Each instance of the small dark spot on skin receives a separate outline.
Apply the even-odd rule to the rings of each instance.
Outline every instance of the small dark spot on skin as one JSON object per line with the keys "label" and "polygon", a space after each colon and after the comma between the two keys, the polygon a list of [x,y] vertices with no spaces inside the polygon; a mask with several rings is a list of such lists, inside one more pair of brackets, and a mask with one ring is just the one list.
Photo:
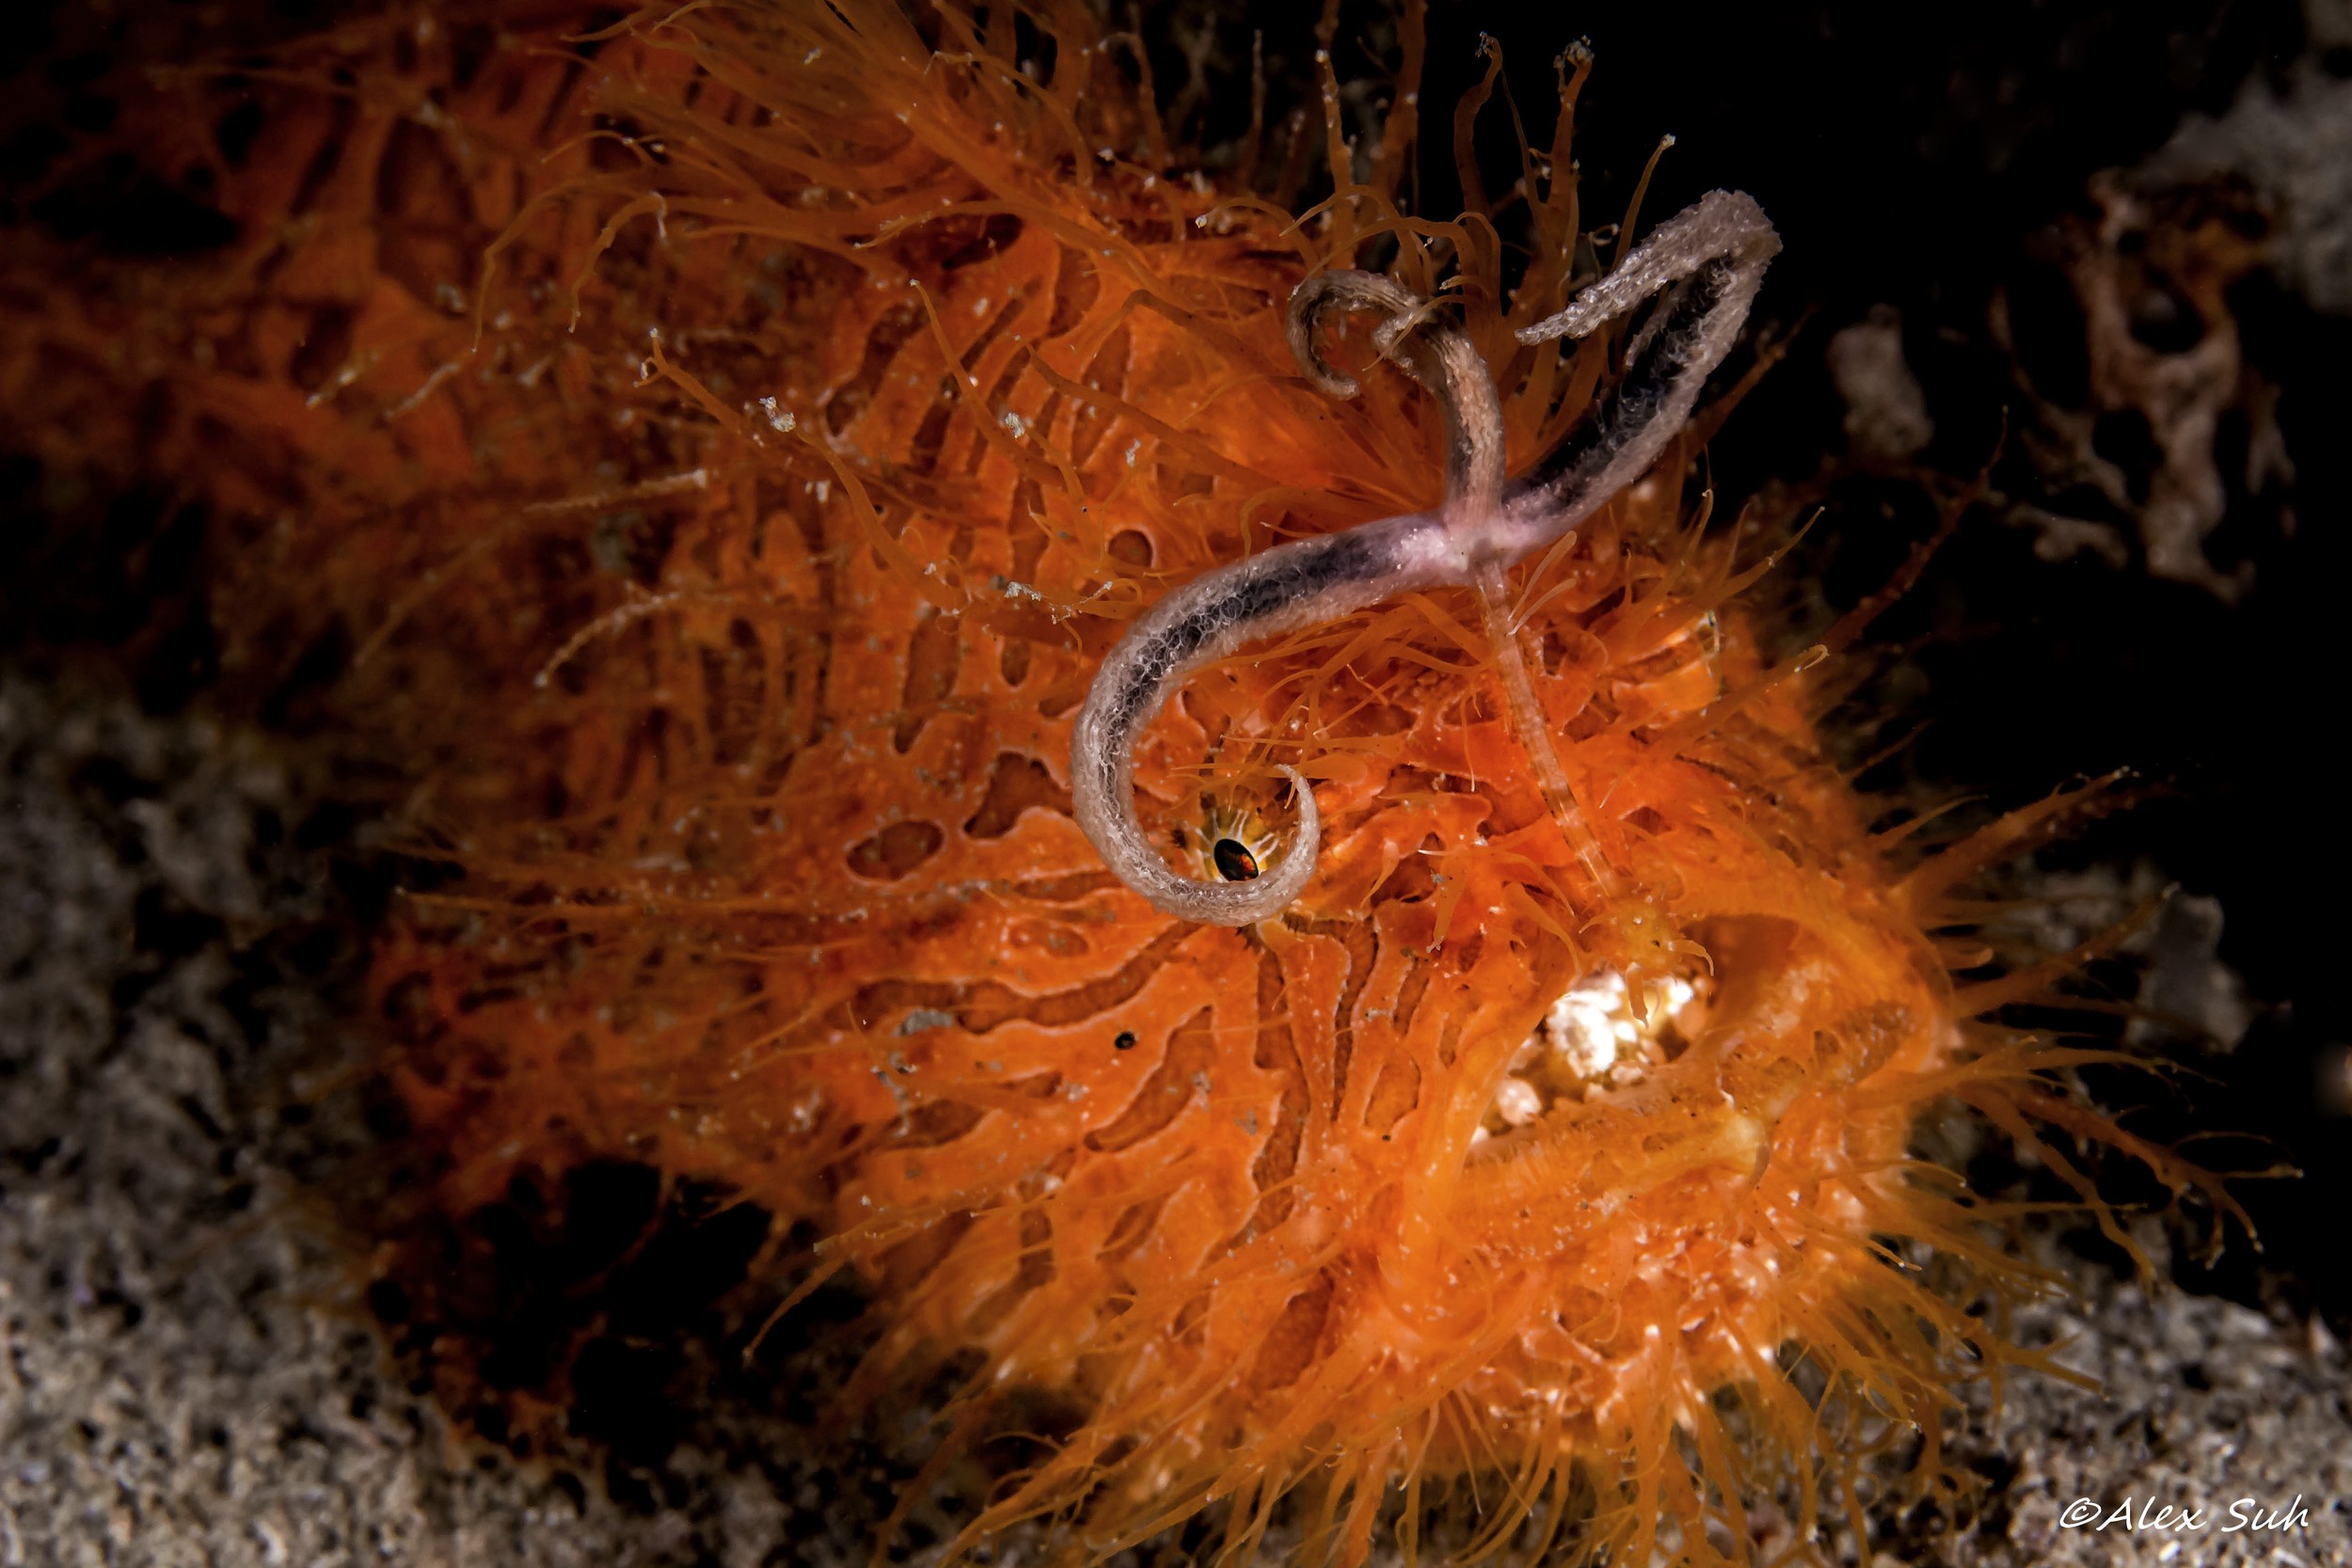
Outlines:
{"label": "small dark spot on skin", "polygon": [[1120,1031],[1113,1041],[1115,1050],[1125,1051],[1133,1049],[1138,1041],[1133,1031]]}
{"label": "small dark spot on skin", "polygon": [[1236,839],[1220,837],[1214,847],[1213,860],[1220,875],[1230,881],[1252,880],[1260,875],[1260,867],[1248,848]]}
{"label": "small dark spot on skin", "polygon": [[1127,529],[1115,533],[1107,544],[1106,552],[1111,558],[1124,565],[1139,568],[1148,568],[1152,564],[1154,550],[1149,536],[1134,529]]}

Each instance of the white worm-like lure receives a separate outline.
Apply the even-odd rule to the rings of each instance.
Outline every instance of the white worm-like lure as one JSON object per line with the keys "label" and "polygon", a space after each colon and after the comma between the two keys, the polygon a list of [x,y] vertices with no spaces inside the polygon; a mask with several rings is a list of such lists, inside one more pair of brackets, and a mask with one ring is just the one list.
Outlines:
{"label": "white worm-like lure", "polygon": [[1321,823],[1311,788],[1296,770],[1283,767],[1298,802],[1294,840],[1278,863],[1251,879],[1212,883],[1180,875],[1166,863],[1137,820],[1133,802],[1133,744],[1171,689],[1195,670],[1260,639],[1338,618],[1404,592],[1446,584],[1477,588],[1517,724],[1556,816],[1597,877],[1607,879],[1547,735],[1507,616],[1502,572],[1562,537],[1649,468],[1690,417],[1705,382],[1735,342],[1779,239],[1757,203],[1744,193],[1715,191],[1658,228],[1608,276],[1581,292],[1562,311],[1518,333],[1524,344],[1584,335],[1662,292],[1666,295],[1630,345],[1625,374],[1599,398],[1589,418],[1519,476],[1505,482],[1501,403],[1488,368],[1466,336],[1391,278],[1357,271],[1316,275],[1294,291],[1288,315],[1289,341],[1301,368],[1327,392],[1351,397],[1357,385],[1326,363],[1313,344],[1316,325],[1332,310],[1375,310],[1386,317],[1374,341],[1439,399],[1448,435],[1446,498],[1436,510],[1379,519],[1333,534],[1291,542],[1203,575],[1171,592],[1136,621],[1105,658],[1073,725],[1073,766],[1074,817],[1114,873],[1167,915],[1237,927],[1275,916],[1297,897],[1313,874]]}

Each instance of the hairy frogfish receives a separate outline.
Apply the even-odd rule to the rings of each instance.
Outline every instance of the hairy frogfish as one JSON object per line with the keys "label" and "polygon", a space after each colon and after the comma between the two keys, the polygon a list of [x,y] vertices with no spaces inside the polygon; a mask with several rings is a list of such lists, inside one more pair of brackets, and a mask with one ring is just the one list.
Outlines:
{"label": "hairy frogfish", "polygon": [[[1074,3],[904,8],[880,0],[665,6],[630,15],[520,1],[396,8],[219,66],[162,72],[116,135],[229,221],[201,254],[94,261],[27,228],[8,260],[0,393],[43,457],[165,474],[213,506],[225,682],[320,671],[345,746],[399,784],[394,820],[459,875],[402,905],[373,963],[385,1068],[449,1213],[595,1160],[637,1160],[771,1215],[771,1279],[854,1278],[875,1303],[862,1387],[963,1366],[950,1444],[985,1430],[1011,1392],[1046,1391],[1079,1413],[975,1510],[963,1547],[1032,1518],[1073,1559],[1096,1559],[1216,1505],[1236,1549],[1282,1528],[1349,1565],[1457,1481],[1485,1499],[1472,1546],[1740,1559],[1748,1501],[1780,1492],[1804,1525],[1887,1427],[1933,1434],[1955,1382],[2030,1355],[1915,1264],[1932,1250],[2004,1282],[1998,1212],[1909,1148],[1922,1113],[1958,1101],[2067,1171],[2074,1140],[2121,1147],[2189,1181],[2062,1089],[2066,1053],[1989,1018],[2051,976],[1968,977],[1966,883],[2062,815],[2058,799],[1930,851],[1850,785],[1819,726],[1871,601],[1800,649],[1751,593],[1786,534],[1710,525],[1692,463],[1732,401],[1723,365],[1778,240],[1753,200],[1721,192],[1646,232],[1586,233],[1567,137],[1588,55],[1563,61],[1558,132],[1498,201],[1461,157],[1470,212],[1441,222],[1401,204],[1420,138],[1421,5],[1395,20],[1393,106],[1351,141],[1327,55],[1319,107],[1205,156],[1173,142],[1143,47]],[[1494,71],[1453,117],[1467,144]]]}

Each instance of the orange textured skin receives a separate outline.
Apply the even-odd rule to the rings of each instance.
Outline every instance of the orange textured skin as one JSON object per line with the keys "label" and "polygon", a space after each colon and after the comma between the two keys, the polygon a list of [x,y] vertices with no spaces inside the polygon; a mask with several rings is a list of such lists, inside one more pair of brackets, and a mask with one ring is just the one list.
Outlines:
{"label": "orange textured skin", "polygon": [[[209,161],[244,237],[222,257],[53,282],[62,259],[20,252],[1,398],[60,461],[119,446],[203,488],[245,531],[221,558],[237,665],[341,641],[335,706],[415,784],[404,809],[468,874],[414,907],[377,963],[395,1076],[456,1213],[492,1200],[515,1176],[618,1155],[729,1186],[880,1288],[876,1382],[979,1350],[975,1424],[1005,1387],[1072,1395],[1088,1417],[974,1527],[1067,1510],[1073,1551],[1096,1554],[1228,1497],[1235,1542],[1255,1541],[1277,1496],[1311,1481],[1332,1547],[1359,1560],[1391,1485],[1496,1467],[1515,1477],[1489,1540],[1535,1509],[1588,1546],[1739,1554],[1740,1499],[1790,1476],[1809,1527],[1816,1449],[1837,1473],[1870,1411],[1927,1428],[1971,1359],[2019,1355],[1887,1260],[1880,1237],[1983,1259],[1982,1208],[1904,1152],[1918,1114],[1955,1094],[2027,1138],[2029,1117],[2106,1137],[2036,1074],[2056,1056],[1969,1019],[2026,988],[1957,991],[1932,938],[1957,880],[2034,832],[2047,810],[1900,868],[1822,751],[1805,660],[1769,668],[1731,543],[1686,526],[1676,458],[1521,579],[1540,697],[1619,888],[1595,888],[1546,812],[1465,594],[1417,595],[1260,649],[1189,682],[1138,753],[1145,819],[1168,832],[1229,808],[1280,822],[1276,764],[1313,780],[1328,834],[1317,879],[1284,919],[1242,931],[1171,924],[1112,880],[1068,816],[1068,721],[1103,650],[1164,587],[1269,542],[1430,504],[1439,484],[1435,409],[1388,370],[1340,404],[1295,372],[1280,330],[1290,288],[1382,227],[1412,125],[1392,126],[1369,183],[1313,226],[1177,169],[1117,58],[1074,9],[1038,8],[1064,65],[1024,84],[1004,40],[950,12],[920,37],[886,4],[648,13],[580,55],[559,10],[424,11],[295,46],[259,88],[274,134],[244,162],[220,155],[195,115],[160,122]],[[1426,288],[1434,240],[1457,255],[1467,324],[1496,367],[1520,463],[1578,418],[1608,357],[1510,341],[1563,297],[1578,218],[1566,183],[1534,205],[1537,262],[1507,299],[1485,220],[1409,226],[1401,276]],[[1672,1053],[1498,1136],[1479,1134],[1511,1061],[1564,988],[1598,970],[1701,984]],[[1847,1394],[1846,1418],[1819,1413],[1781,1370],[1792,1340]]]}

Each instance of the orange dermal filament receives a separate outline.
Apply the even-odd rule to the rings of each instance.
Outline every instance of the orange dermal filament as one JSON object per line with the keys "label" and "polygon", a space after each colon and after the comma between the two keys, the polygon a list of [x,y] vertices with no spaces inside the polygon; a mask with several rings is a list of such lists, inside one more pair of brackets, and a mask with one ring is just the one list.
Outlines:
{"label": "orange dermal filament", "polygon": [[1714,191],[1657,230],[1610,275],[1583,290],[1565,309],[1515,334],[1523,345],[1584,336],[1663,292],[1658,311],[1634,341],[1627,371],[1580,426],[1515,481],[1504,481],[1504,415],[1491,372],[1467,334],[1435,316],[1432,304],[1382,275],[1339,270],[1308,277],[1291,295],[1287,333],[1296,361],[1326,392],[1352,398],[1358,384],[1330,366],[1315,346],[1315,326],[1330,311],[1376,310],[1385,317],[1373,341],[1438,399],[1447,436],[1446,494],[1437,509],[1378,519],[1335,534],[1294,541],[1197,578],[1156,603],[1104,660],[1072,734],[1074,816],[1111,870],[1159,911],[1181,919],[1224,926],[1248,926],[1277,915],[1301,894],[1313,872],[1321,822],[1311,790],[1296,769],[1281,767],[1299,803],[1294,844],[1266,874],[1215,883],[1174,872],[1151,842],[1133,807],[1133,749],[1138,733],[1186,674],[1259,639],[1328,622],[1415,588],[1473,586],[1518,731],[1553,817],[1595,884],[1613,894],[1617,880],[1588,827],[1553,747],[1511,622],[1506,569],[1557,542],[1650,467],[1689,418],[1706,380],[1731,349],[1779,241],[1759,205],[1745,193]]}

